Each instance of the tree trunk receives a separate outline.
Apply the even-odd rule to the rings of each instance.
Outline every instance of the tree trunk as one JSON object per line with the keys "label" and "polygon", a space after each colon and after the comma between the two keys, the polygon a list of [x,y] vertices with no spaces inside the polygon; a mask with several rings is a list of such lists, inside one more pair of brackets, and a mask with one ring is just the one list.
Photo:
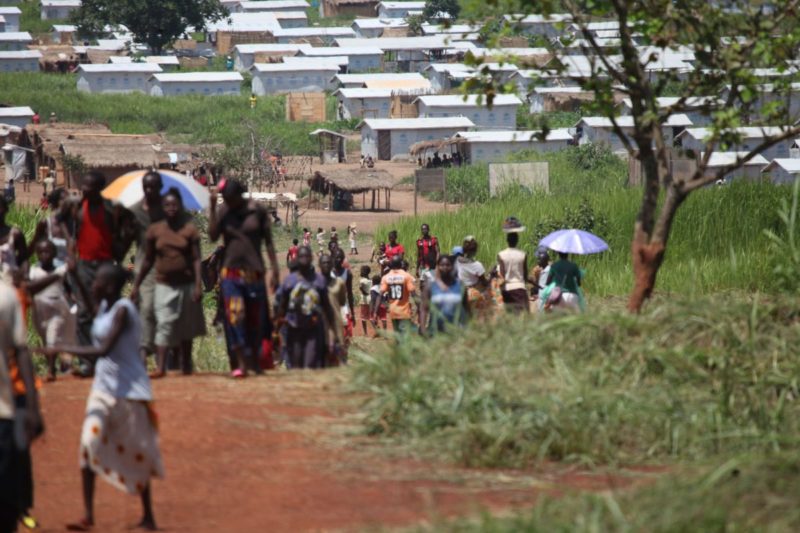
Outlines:
{"label": "tree trunk", "polygon": [[628,310],[633,313],[639,313],[645,301],[649,299],[655,286],[658,271],[663,261],[666,247],[664,242],[656,240],[651,241],[638,223],[632,243],[632,263],[634,278],[634,286],[629,297]]}
{"label": "tree trunk", "polygon": [[[632,242],[632,263],[634,278],[634,286],[630,295],[628,305],[628,310],[634,313],[640,312],[645,301],[650,298],[654,289],[658,272],[663,262],[674,216],[685,198],[685,195],[678,186],[671,183],[666,192],[665,198],[654,227],[650,232],[646,231],[642,223],[637,221]],[[651,216],[655,215],[654,211],[650,212]]]}

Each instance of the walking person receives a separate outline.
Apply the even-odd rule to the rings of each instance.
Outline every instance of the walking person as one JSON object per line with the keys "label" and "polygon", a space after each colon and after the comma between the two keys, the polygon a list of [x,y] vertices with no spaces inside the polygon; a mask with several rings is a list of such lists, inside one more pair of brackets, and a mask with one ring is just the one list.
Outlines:
{"label": "walking person", "polygon": [[326,336],[329,328],[341,332],[333,326],[336,321],[328,302],[328,294],[327,281],[323,275],[315,271],[313,264],[313,251],[308,247],[300,247],[296,264],[297,269],[285,278],[277,292],[276,298],[279,303],[277,314],[277,319],[285,324],[285,341],[287,358],[286,362],[288,369],[321,368],[325,365],[325,356],[329,349]]}
{"label": "walking person", "polygon": [[302,245],[305,246],[311,246],[311,238],[312,236],[310,230],[307,228],[303,228],[303,241]]}
{"label": "walking person", "polygon": [[217,214],[217,192],[212,190],[210,201],[209,226],[209,237],[214,243],[222,236],[225,248],[220,275],[222,293],[225,309],[225,329],[228,348],[239,365],[231,372],[234,378],[246,377],[249,368],[261,374],[259,360],[265,341],[272,339],[272,324],[269,318],[269,306],[267,289],[265,281],[266,270],[262,256],[262,244],[266,249],[271,269],[270,284],[274,291],[279,285],[279,266],[273,241],[268,212],[254,201],[244,198],[245,187],[238,181],[229,179],[222,182],[220,188],[225,204]]}
{"label": "walking person", "polygon": [[539,247],[536,252],[536,256],[537,264],[533,267],[530,278],[534,285],[531,291],[531,295],[538,298],[539,294],[546,288],[551,267],[549,254],[547,248],[543,247]]}
{"label": "walking person", "polygon": [[[67,297],[65,283],[67,272],[67,265],[56,266],[55,261],[57,254],[56,246],[52,241],[45,239],[37,240],[35,249],[38,261],[30,270],[29,276],[30,280],[25,288],[33,301],[33,321],[37,332],[47,347],[59,345],[73,345],[77,343],[77,328],[76,317],[71,311],[71,304]],[[58,355],[48,358],[48,381],[55,381]],[[72,358],[67,354],[62,354],[64,367],[69,367]]]}
{"label": "walking person", "polygon": [[333,264],[333,270],[331,275],[336,277],[342,280],[345,292],[345,300],[340,307],[340,311],[344,329],[344,335],[345,347],[349,344],[350,340],[353,336],[353,332],[355,325],[355,301],[353,287],[353,277],[352,272],[347,266],[344,250],[338,249],[332,254]]}
{"label": "walking person", "polygon": [[24,234],[20,229],[7,223],[6,219],[9,209],[9,205],[5,199],[0,196],[0,282],[17,285],[22,276],[26,273],[28,250]]}
{"label": "walking person", "polygon": [[396,230],[389,231],[388,238],[389,242],[386,244],[384,252],[387,262],[391,262],[394,257],[398,256],[401,260],[405,259],[405,248],[398,241],[398,234]]}
{"label": "walking person", "polygon": [[585,304],[581,288],[582,273],[579,268],[574,262],[570,261],[567,253],[559,252],[559,260],[552,264],[547,277],[546,288],[543,295],[542,307],[547,310],[559,309],[576,312],[584,310]]}
{"label": "walking person", "polygon": [[[163,209],[161,192],[163,185],[161,176],[158,172],[152,171],[143,176],[142,183],[144,198],[140,204],[133,207],[131,211],[136,220],[136,237],[137,251],[134,262],[134,273],[137,277],[142,269],[146,253],[146,234],[151,225],[164,219],[165,215]],[[140,352],[143,360],[150,354],[156,354],[155,336],[156,332],[155,299],[156,271],[151,270],[149,274],[145,276],[137,292],[138,298],[132,298],[138,306],[142,328],[142,337],[140,343]]]}
{"label": "walking person", "polygon": [[420,331],[422,335],[441,333],[452,327],[463,327],[469,315],[469,305],[463,285],[456,275],[452,258],[446,255],[441,255],[438,259],[435,279],[422,290],[422,299],[420,307]]}
{"label": "walking person", "polygon": [[385,295],[381,291],[381,283],[382,279],[380,275],[374,275],[371,280],[372,286],[370,289],[370,320],[377,336],[379,321],[383,329],[387,331],[387,310],[385,302]]}
{"label": "walking person", "polygon": [[[35,371],[28,351],[27,332],[21,306],[14,287],[0,279],[0,329],[3,333],[0,337],[0,481],[0,532],[17,532],[17,525],[33,504],[33,484],[32,465],[29,448],[32,441],[44,432],[35,382]],[[15,395],[15,385],[11,380],[12,367],[19,374],[24,392]]]}
{"label": "walking person", "polygon": [[495,295],[485,268],[481,262],[476,259],[479,245],[475,237],[470,235],[464,238],[462,248],[463,254],[455,260],[455,264],[458,278],[464,286],[470,310],[476,319],[483,321],[491,320],[496,314],[498,308]]}
{"label": "walking person", "polygon": [[79,283],[80,292],[95,316],[91,330],[93,344],[89,346],[54,346],[39,350],[49,357],[61,351],[96,360],[94,381],[87,401],[86,414],[80,437],[80,458],[85,514],[77,523],[69,525],[68,529],[76,531],[88,531],[94,526],[94,502],[95,480],[98,475],[117,488],[131,494],[139,494],[142,503],[143,515],[138,527],[149,530],[156,530],[156,524],[152,508],[150,479],[163,477],[163,468],[158,442],[155,412],[152,406],[153,396],[145,365],[139,354],[139,340],[141,333],[141,325],[135,305],[130,299],[122,297],[121,292],[126,281],[127,271],[112,263],[105,263],[96,270],[91,290]]}
{"label": "walking person", "polygon": [[324,230],[319,226],[317,232],[315,236],[318,248],[318,253],[320,254],[324,253],[325,249],[325,234]]}
{"label": "walking person", "polygon": [[347,226],[347,231],[350,248],[350,255],[358,255],[358,252],[356,239],[358,234],[357,227],[356,223],[354,222]]}
{"label": "walking person", "polygon": [[320,273],[326,281],[327,287],[327,301],[329,321],[327,331],[327,344],[328,350],[325,366],[338,366],[338,364],[346,362],[347,324],[347,318],[343,311],[347,304],[347,291],[345,281],[334,273],[334,258],[328,254],[324,254],[320,257],[319,264]]}
{"label": "walking person", "polygon": [[167,351],[172,348],[180,354],[181,368],[184,375],[193,373],[192,347],[194,338],[204,336],[206,332],[205,319],[201,303],[202,287],[200,245],[200,233],[183,208],[181,196],[177,189],[171,188],[163,197],[164,219],[149,226],[145,236],[145,253],[140,270],[136,277],[131,295],[132,300],[136,298],[144,281],[154,266],[156,283],[153,296],[156,323],[154,339],[157,357],[157,370],[151,377],[158,378],[165,376],[167,371]]}
{"label": "walking person", "polygon": [[527,254],[518,248],[519,234],[526,229],[515,217],[510,217],[504,222],[503,230],[506,235],[508,247],[500,252],[497,257],[499,273],[503,281],[502,296],[505,309],[513,314],[530,313],[528,293],[526,289],[527,261]]}
{"label": "walking person", "polygon": [[292,244],[288,249],[286,257],[287,269],[291,263],[296,260],[299,249],[299,243],[298,239],[293,239]]}
{"label": "walking person", "polygon": [[430,226],[426,223],[421,225],[421,237],[416,242],[417,252],[416,271],[416,275],[420,282],[421,286],[433,280],[435,276],[434,272],[437,264],[440,252],[438,239],[430,234]]}
{"label": "walking person", "polygon": [[404,335],[410,332],[412,328],[412,312],[411,299],[415,294],[414,278],[406,271],[402,269],[402,256],[398,254],[391,259],[389,272],[382,277],[380,289],[381,293],[387,295],[389,304],[388,315],[396,334]]}
{"label": "walking person", "polygon": [[[120,206],[116,206],[102,197],[101,192],[105,186],[105,177],[98,172],[92,171],[84,175],[81,182],[82,198],[78,201],[70,201],[64,205],[66,225],[76,246],[77,256],[77,269],[75,275],[84,286],[89,287],[93,284],[96,274],[102,266],[123,260],[134,238],[135,224],[131,223],[130,213]],[[86,347],[92,344],[92,331],[93,315],[86,302],[79,298],[78,313],[78,342]],[[81,363],[81,375],[86,377],[92,374],[92,365],[84,360]]]}
{"label": "walking person", "polygon": [[56,253],[54,260],[54,266],[60,267],[66,264],[69,244],[69,236],[67,231],[63,224],[63,217],[61,213],[61,209],[67,196],[67,191],[62,188],[56,188],[48,195],[47,200],[49,211],[48,215],[40,220],[37,225],[32,242],[34,247],[41,240],[45,239],[51,241],[55,247]]}
{"label": "walking person", "polygon": [[372,321],[372,316],[370,310],[370,291],[372,284],[370,278],[371,268],[367,265],[362,265],[360,269],[360,275],[358,284],[359,306],[359,313],[362,327],[363,335],[367,336],[368,332],[367,323]]}

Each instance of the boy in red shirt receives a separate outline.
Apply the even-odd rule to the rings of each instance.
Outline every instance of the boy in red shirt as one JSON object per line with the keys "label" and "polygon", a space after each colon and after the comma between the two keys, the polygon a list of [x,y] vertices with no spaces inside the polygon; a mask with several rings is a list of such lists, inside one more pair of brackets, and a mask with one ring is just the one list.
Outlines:
{"label": "boy in red shirt", "polygon": [[401,260],[404,259],[405,250],[402,244],[398,243],[397,240],[398,235],[396,230],[392,230],[388,235],[389,242],[386,246],[385,251],[385,255],[388,261],[391,263],[394,257],[398,256]]}

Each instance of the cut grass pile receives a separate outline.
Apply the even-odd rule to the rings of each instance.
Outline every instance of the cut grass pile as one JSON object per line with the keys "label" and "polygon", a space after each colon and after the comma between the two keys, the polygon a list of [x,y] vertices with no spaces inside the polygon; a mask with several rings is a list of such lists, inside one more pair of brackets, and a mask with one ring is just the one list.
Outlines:
{"label": "cut grass pile", "polygon": [[285,123],[285,98],[281,96],[259,97],[255,109],[250,109],[249,95],[235,96],[184,96],[159,98],[137,93],[127,94],[90,94],[78,92],[76,88],[77,76],[39,73],[0,74],[0,91],[2,103],[9,105],[28,105],[44,117],[55,111],[61,122],[106,123],[114,133],[130,134],[165,133],[171,140],[201,143],[222,143],[227,145],[250,142],[249,130],[244,125],[249,121],[263,137],[271,139],[275,147],[285,154],[312,155],[318,151],[317,140],[308,133],[319,127],[337,130],[352,127],[350,123],[330,122],[314,124],[301,122]]}
{"label": "cut grass pile", "polygon": [[800,359],[795,348],[800,340],[799,312],[794,298],[719,295],[694,299],[666,300],[654,304],[640,317],[596,307],[588,314],[559,317],[507,318],[494,327],[474,325],[456,336],[425,340],[412,339],[375,354],[360,354],[354,367],[354,386],[373,395],[366,408],[366,427],[370,433],[384,435],[465,465],[493,467],[525,467],[543,459],[591,464],[632,464],[714,459],[744,452],[768,452],[794,449],[800,442]]}

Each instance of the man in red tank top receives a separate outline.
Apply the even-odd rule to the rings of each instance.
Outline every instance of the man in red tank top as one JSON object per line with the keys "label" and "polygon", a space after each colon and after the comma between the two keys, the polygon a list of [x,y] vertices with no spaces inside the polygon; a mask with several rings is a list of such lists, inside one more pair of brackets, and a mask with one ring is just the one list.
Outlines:
{"label": "man in red tank top", "polygon": [[[83,178],[81,187],[82,191],[82,198],[79,204],[73,207],[71,217],[71,233],[76,242],[77,260],[77,276],[85,288],[90,289],[101,266],[114,261],[125,254],[131,243],[132,233],[124,228],[122,222],[118,221],[111,204],[103,199],[101,192],[105,186],[105,176],[96,172],[89,172]],[[78,329],[78,336],[81,344],[88,345],[92,344],[91,333],[93,318],[90,308],[79,298]],[[87,376],[91,375],[92,369],[90,365],[82,361],[80,365],[82,375]]]}

